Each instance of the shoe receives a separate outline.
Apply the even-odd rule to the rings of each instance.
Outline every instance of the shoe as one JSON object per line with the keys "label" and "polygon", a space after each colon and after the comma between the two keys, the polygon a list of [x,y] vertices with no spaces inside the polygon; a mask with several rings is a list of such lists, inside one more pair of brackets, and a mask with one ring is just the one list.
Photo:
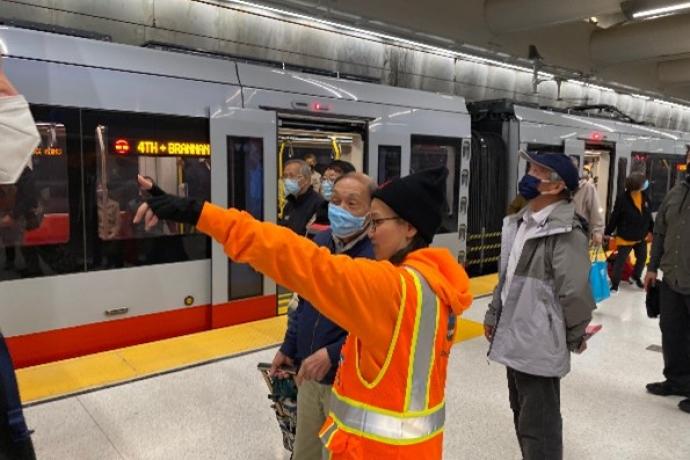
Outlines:
{"label": "shoe", "polygon": [[619,284],[612,284],[610,287],[611,294],[612,293],[618,293],[619,286],[617,285]]}
{"label": "shoe", "polygon": [[680,402],[678,405],[679,409],[687,413],[690,413],[690,399],[686,399],[681,401]]}
{"label": "shoe", "polygon": [[[647,391],[652,394],[660,396],[668,396],[673,395],[690,397],[690,391],[684,391],[675,387],[667,381],[661,382],[656,382],[648,384],[646,386]],[[690,404],[690,401],[687,403]]]}
{"label": "shoe", "polygon": [[636,284],[638,288],[644,288],[644,284],[640,278],[631,277],[630,279],[631,281],[631,285],[634,281],[634,284]]}

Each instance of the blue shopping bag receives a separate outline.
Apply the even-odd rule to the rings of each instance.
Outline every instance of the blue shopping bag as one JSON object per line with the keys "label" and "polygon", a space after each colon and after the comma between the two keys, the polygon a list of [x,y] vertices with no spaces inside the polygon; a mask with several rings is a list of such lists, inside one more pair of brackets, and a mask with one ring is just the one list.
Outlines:
{"label": "blue shopping bag", "polygon": [[607,262],[598,260],[598,250],[595,254],[590,270],[589,277],[589,281],[593,296],[596,302],[598,303],[610,297],[611,296],[607,270]]}

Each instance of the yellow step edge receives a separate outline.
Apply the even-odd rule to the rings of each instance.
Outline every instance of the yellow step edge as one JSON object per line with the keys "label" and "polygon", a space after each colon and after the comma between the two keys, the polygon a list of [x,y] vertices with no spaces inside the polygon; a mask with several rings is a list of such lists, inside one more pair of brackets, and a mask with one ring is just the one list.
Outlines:
{"label": "yellow step edge", "polygon": [[[279,316],[263,320],[119,349],[17,370],[17,376],[23,403],[31,403],[127,381],[216,359],[275,345],[282,341],[285,332],[287,308],[278,308]],[[459,342],[483,335],[483,326],[479,323],[461,318],[458,323],[455,341]],[[490,294],[497,281],[496,275],[489,275],[471,279],[471,292],[476,297]]]}

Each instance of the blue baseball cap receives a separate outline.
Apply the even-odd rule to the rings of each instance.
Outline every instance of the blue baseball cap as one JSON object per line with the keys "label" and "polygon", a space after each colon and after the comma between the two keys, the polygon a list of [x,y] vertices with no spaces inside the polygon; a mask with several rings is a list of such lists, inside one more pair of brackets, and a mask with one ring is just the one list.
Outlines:
{"label": "blue baseball cap", "polygon": [[538,165],[554,172],[562,179],[568,189],[573,192],[577,190],[579,186],[579,172],[573,164],[572,160],[565,154],[558,152],[530,152],[520,151],[519,154],[527,161]]}

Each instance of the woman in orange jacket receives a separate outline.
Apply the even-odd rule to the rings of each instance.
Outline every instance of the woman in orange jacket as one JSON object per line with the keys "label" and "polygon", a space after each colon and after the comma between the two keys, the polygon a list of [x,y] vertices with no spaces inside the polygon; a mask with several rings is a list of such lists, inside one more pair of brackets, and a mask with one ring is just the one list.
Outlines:
{"label": "woman in orange jacket", "polygon": [[440,225],[448,171],[444,168],[435,168],[395,180],[374,193],[369,220],[369,234],[377,260],[353,259],[343,255],[334,255],[305,238],[277,225],[258,221],[245,212],[159,193],[140,206],[134,223],[144,220],[146,228],[155,226],[159,218],[192,224],[221,243],[229,257],[238,262],[246,263],[308,300],[325,315],[350,333],[342,350],[340,367],[333,388],[329,416],[321,430],[325,458],[338,460],[353,459],[441,459],[445,413],[444,399],[447,364],[455,330],[456,316],[469,307],[471,300],[467,275],[448,250],[428,247]]}

